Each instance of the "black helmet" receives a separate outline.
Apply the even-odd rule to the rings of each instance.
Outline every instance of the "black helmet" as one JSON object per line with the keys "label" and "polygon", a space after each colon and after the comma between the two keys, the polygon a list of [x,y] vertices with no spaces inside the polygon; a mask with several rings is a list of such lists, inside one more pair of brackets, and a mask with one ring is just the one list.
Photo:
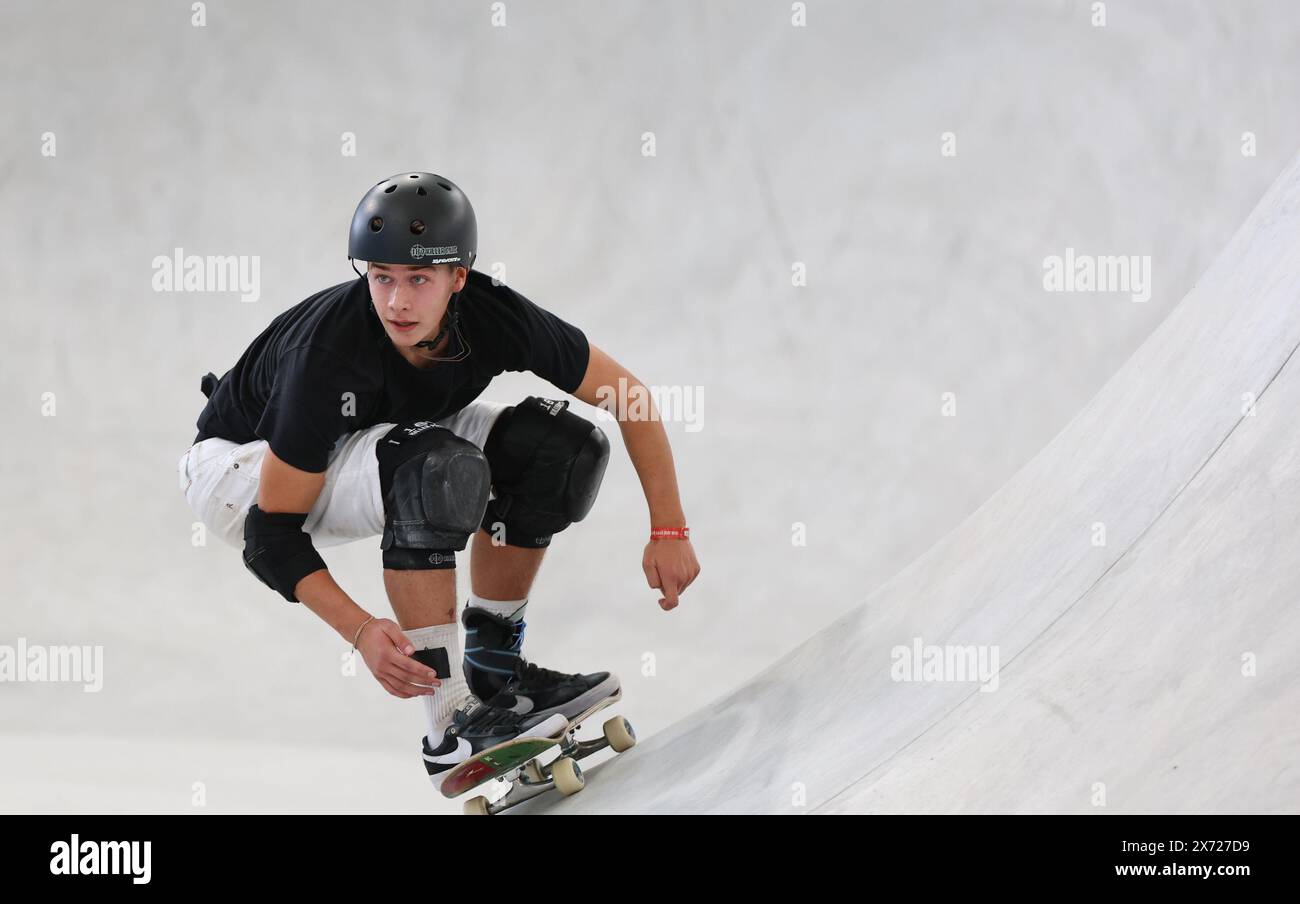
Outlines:
{"label": "black helmet", "polygon": [[369,190],[358,205],[351,222],[348,253],[350,259],[393,264],[454,264],[471,269],[477,253],[477,226],[474,211],[465,193],[448,179],[425,171],[392,175]]}

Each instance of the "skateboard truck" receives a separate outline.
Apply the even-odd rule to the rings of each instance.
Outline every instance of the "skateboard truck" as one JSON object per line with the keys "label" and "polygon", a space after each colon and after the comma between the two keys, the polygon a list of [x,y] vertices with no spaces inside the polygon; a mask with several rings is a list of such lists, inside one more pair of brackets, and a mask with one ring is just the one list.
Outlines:
{"label": "skateboard truck", "polygon": [[512,808],[553,789],[566,797],[577,793],[585,787],[585,778],[578,761],[606,748],[622,753],[636,744],[636,735],[629,721],[618,715],[604,722],[601,738],[583,741],[578,740],[575,735],[581,724],[572,722],[562,733],[557,744],[561,755],[549,764],[541,763],[539,754],[496,778],[510,787],[505,795],[493,802],[481,795],[467,800],[463,806],[463,813],[467,815],[493,815]]}

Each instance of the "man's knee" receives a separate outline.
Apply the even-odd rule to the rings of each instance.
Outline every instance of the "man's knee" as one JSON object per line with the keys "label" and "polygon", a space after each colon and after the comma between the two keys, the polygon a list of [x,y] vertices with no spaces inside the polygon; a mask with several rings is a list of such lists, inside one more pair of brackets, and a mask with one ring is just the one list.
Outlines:
{"label": "man's knee", "polygon": [[481,522],[490,491],[490,471],[484,454],[474,445],[429,420],[397,424],[377,443],[376,450],[385,518],[381,547],[385,569],[414,570],[455,567],[455,551],[465,549],[468,539]]}
{"label": "man's knee", "polygon": [[531,397],[507,409],[497,418],[483,450],[490,465],[495,497],[489,502],[482,523],[483,529],[503,538],[510,545],[535,548],[548,546],[553,534],[584,518],[593,506],[608,462],[610,445],[601,428],[567,410],[568,402]]}

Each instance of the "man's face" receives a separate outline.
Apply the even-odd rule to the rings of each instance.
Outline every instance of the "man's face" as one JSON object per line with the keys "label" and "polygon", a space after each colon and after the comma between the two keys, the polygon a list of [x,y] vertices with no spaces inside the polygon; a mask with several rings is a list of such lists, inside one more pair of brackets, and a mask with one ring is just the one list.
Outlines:
{"label": "man's face", "polygon": [[463,267],[451,265],[405,265],[370,263],[366,272],[373,305],[391,341],[400,348],[412,348],[418,342],[433,338],[438,332],[451,295],[463,288],[467,274]]}

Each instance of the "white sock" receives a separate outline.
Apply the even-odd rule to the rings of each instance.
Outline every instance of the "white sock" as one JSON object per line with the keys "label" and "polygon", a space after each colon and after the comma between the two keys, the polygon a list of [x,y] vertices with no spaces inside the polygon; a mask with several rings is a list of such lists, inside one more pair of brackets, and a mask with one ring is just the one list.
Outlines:
{"label": "white sock", "polygon": [[495,615],[518,622],[522,617],[524,609],[528,601],[527,597],[517,600],[489,600],[471,593],[467,603],[468,607],[483,609]]}
{"label": "white sock", "polygon": [[451,725],[454,712],[465,703],[470,694],[463,674],[462,661],[463,655],[458,623],[454,622],[447,625],[438,625],[403,631],[417,650],[445,648],[450,675],[442,679],[441,685],[432,696],[422,696],[427,719],[429,746],[435,750],[442,743],[445,730]]}

